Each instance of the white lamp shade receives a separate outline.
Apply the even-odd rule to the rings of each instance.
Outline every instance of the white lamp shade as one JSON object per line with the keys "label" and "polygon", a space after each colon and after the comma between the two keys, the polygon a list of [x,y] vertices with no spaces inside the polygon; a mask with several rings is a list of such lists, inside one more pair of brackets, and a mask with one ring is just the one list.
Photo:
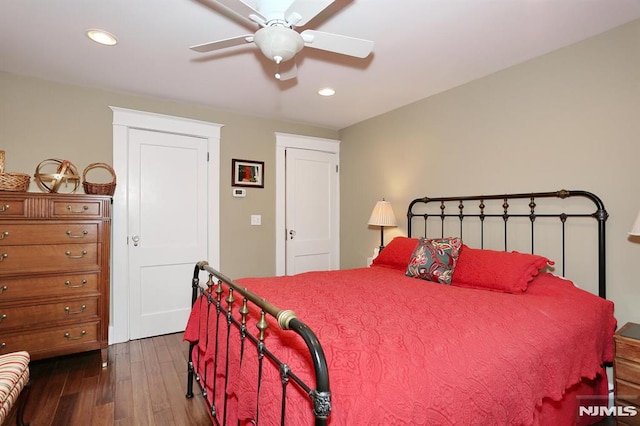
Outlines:
{"label": "white lamp shade", "polygon": [[378,226],[393,227],[397,226],[396,220],[391,204],[388,202],[383,200],[376,203],[373,210],[368,223],[370,225]]}
{"label": "white lamp shade", "polygon": [[633,225],[631,230],[628,233],[629,235],[634,236],[640,236],[640,211]]}
{"label": "white lamp shade", "polygon": [[299,33],[289,28],[276,26],[268,26],[260,29],[254,35],[254,41],[266,57],[275,62],[279,63],[287,61],[294,57],[304,46],[304,41]]}

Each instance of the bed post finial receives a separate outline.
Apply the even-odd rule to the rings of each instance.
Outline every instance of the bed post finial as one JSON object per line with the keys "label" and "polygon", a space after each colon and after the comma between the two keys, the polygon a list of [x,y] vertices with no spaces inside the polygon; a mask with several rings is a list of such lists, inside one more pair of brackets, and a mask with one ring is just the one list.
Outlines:
{"label": "bed post finial", "polygon": [[227,304],[228,317],[230,320],[232,314],[233,304],[235,300],[235,298],[233,294],[234,290],[233,288],[229,288],[228,295],[225,301]]}
{"label": "bed post finial", "polygon": [[222,299],[223,290],[222,285],[222,281],[219,280],[214,291],[216,294],[216,300],[219,304]]}
{"label": "bed post finial", "polygon": [[268,324],[265,318],[265,311],[261,309],[260,318],[260,319],[256,325],[259,331],[259,338],[260,342],[264,342],[265,336],[265,332],[268,327]]}
{"label": "bed post finial", "polygon": [[245,298],[243,298],[243,304],[239,312],[241,315],[241,322],[243,327],[246,327],[247,320],[247,316],[250,312],[249,308],[248,307],[248,300],[245,296]]}

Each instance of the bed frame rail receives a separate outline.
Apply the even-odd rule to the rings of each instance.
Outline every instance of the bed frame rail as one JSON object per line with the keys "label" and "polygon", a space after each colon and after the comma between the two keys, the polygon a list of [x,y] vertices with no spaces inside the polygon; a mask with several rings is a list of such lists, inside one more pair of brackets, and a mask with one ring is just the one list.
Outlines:
{"label": "bed frame rail", "polygon": [[[206,344],[220,344],[229,346],[229,333],[222,333],[219,326],[220,321],[226,321],[228,330],[235,326],[239,331],[241,352],[245,350],[245,344],[253,345],[258,352],[259,371],[261,371],[263,360],[267,359],[279,368],[282,381],[282,393],[281,424],[284,425],[287,398],[286,397],[287,386],[292,383],[302,388],[312,402],[316,426],[325,426],[331,410],[331,398],[328,370],[325,356],[319,341],[312,330],[296,317],[292,310],[282,310],[232,280],[208,265],[207,261],[201,261],[195,265],[192,282],[192,305],[196,303],[200,295],[206,295],[208,305],[214,308],[207,310],[216,318],[208,317],[208,327],[215,327],[215,342],[207,342]],[[304,340],[311,356],[315,374],[315,388],[305,383],[284,363],[268,350],[265,340],[265,331],[268,327],[266,314],[276,319],[279,327],[296,333]],[[194,377],[201,389],[212,418],[216,424],[227,424],[226,411],[226,390],[217,390],[214,383],[212,405],[207,397],[206,377],[201,377],[195,372],[193,356],[193,350],[197,343],[190,343],[188,367],[187,397],[193,397],[193,383]],[[258,330],[255,337],[246,327],[247,317],[252,309],[259,309],[260,319],[256,325]],[[216,377],[218,369],[225,369],[226,378],[230,359],[217,359],[217,351],[211,371],[204,374]],[[224,407],[215,407],[215,391],[224,392]],[[235,312],[231,312],[236,295],[242,296],[242,306]],[[200,285],[200,271],[209,272],[206,287]],[[259,412],[256,412],[256,424],[259,424]],[[260,389],[260,373],[257,388]],[[219,332],[226,336],[218,336]]]}
{"label": "bed frame rail", "polygon": [[[429,235],[428,223],[436,222],[436,227],[439,227],[440,237],[445,237],[445,221],[458,221],[459,227],[458,236],[463,237],[463,223],[468,223],[471,219],[478,220],[480,229],[480,248],[484,248],[485,238],[485,218],[501,218],[504,223],[504,251],[508,250],[508,231],[511,218],[528,218],[530,222],[530,235],[531,253],[535,253],[534,249],[535,237],[535,226],[537,218],[558,218],[561,224],[562,275],[564,275],[566,237],[565,226],[567,219],[579,217],[591,217],[597,220],[598,274],[598,293],[600,297],[606,298],[606,268],[605,225],[608,215],[603,203],[599,197],[590,192],[579,190],[561,190],[553,192],[545,192],[491,195],[431,198],[426,197],[413,200],[407,210],[408,234],[410,238],[413,234],[412,223],[419,218],[423,218],[424,238]],[[540,212],[536,201],[549,198],[563,200],[578,197],[585,198],[591,201],[595,207],[595,211],[572,213],[563,212],[556,213]],[[501,212],[489,211],[485,202],[491,200],[502,201]],[[519,199],[520,204],[528,202],[528,212],[514,212],[510,204],[516,204]],[[426,212],[430,203],[434,208]]]}

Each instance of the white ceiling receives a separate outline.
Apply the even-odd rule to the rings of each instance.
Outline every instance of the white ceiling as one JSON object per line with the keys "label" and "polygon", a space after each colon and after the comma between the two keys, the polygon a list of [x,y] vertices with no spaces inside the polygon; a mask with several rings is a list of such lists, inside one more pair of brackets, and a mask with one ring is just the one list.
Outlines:
{"label": "white ceiling", "polygon": [[[253,44],[205,54],[193,52],[188,46],[251,33],[258,28],[210,0],[0,0],[0,70],[55,81],[206,105],[227,111],[339,129],[587,38],[640,17],[640,0],[337,0],[305,27],[375,41],[373,54],[365,59],[357,59],[305,47],[297,56],[298,76],[296,80],[281,82],[274,79],[275,64],[265,58]],[[84,36],[88,28],[104,29],[118,36],[119,44],[113,47],[99,46]],[[322,86],[333,86],[338,94],[324,99],[315,93]]]}

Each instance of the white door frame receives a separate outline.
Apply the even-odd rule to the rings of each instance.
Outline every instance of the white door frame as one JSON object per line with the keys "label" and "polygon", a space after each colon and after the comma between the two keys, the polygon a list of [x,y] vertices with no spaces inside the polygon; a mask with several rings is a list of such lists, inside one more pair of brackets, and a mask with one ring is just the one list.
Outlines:
{"label": "white door frame", "polygon": [[[340,140],[329,139],[276,132],[276,157],[275,162],[276,184],[276,215],[275,237],[276,276],[286,275],[286,237],[285,197],[286,193],[285,182],[286,161],[285,154],[287,148],[293,148],[313,150],[338,154],[338,163],[339,165]],[[336,253],[339,259],[339,233],[336,240]],[[340,196],[338,183],[337,205],[338,215],[340,210],[339,205]]]}
{"label": "white door frame", "polygon": [[[222,125],[196,120],[121,108],[111,106],[113,113],[113,166],[118,175],[116,188],[113,201],[112,230],[111,295],[110,311],[109,344],[124,342],[129,340],[129,272],[127,243],[128,231],[128,192],[128,129],[133,128],[194,136],[207,139],[209,158],[207,168],[208,208],[208,235],[207,239],[208,261],[212,267],[219,269],[220,228],[219,223],[220,155],[220,135]],[[190,277],[185,277],[184,290],[189,291]]]}

